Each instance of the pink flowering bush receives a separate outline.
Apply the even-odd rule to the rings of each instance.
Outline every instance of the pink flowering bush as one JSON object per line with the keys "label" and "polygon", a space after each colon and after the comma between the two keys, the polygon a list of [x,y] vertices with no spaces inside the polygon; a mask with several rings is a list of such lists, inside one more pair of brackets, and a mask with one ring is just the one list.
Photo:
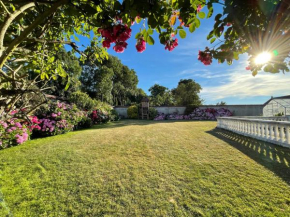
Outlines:
{"label": "pink flowering bush", "polygon": [[228,109],[222,108],[218,109],[210,108],[204,109],[196,108],[191,114],[187,115],[180,115],[175,113],[175,114],[166,115],[162,113],[163,114],[159,114],[153,119],[156,120],[216,120],[217,117],[226,117],[234,115]]}
{"label": "pink flowering bush", "polygon": [[18,119],[14,118],[12,118],[5,121],[0,121],[0,149],[2,149],[22,144],[23,143],[28,140],[31,133],[28,127],[22,122]]}
{"label": "pink flowering bush", "polygon": [[[41,107],[36,111],[34,120],[37,121],[38,127],[34,127],[33,132],[33,137],[39,137],[56,135],[65,133],[73,130],[78,129],[85,125],[85,119],[87,119],[87,111],[80,111],[76,106],[61,102],[50,102],[49,104]],[[38,120],[35,119],[37,115]]]}

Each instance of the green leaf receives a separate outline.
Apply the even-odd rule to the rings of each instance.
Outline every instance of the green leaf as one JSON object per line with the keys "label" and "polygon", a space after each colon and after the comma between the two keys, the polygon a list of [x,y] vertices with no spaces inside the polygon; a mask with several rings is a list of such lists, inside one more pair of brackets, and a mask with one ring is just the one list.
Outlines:
{"label": "green leaf", "polygon": [[199,28],[200,24],[200,20],[196,18],[195,20],[195,24],[196,28]]}
{"label": "green leaf", "polygon": [[233,52],[233,57],[235,60],[239,60],[239,53],[237,52]]}
{"label": "green leaf", "polygon": [[182,29],[183,30],[179,30],[179,35],[182,39],[186,38],[186,32]]}
{"label": "green leaf", "polygon": [[68,89],[70,85],[71,81],[70,77],[68,77],[68,81],[65,87],[65,91],[68,90]]}
{"label": "green leaf", "polygon": [[151,35],[153,34],[153,31],[150,27],[147,32],[150,36]]}
{"label": "green leaf", "polygon": [[140,38],[142,34],[140,32],[135,35],[135,39],[136,39]]}
{"label": "green leaf", "polygon": [[201,19],[204,19],[206,15],[205,12],[199,12],[198,15]]}
{"label": "green leaf", "polygon": [[252,73],[253,76],[256,76],[258,73],[257,69],[256,71],[255,69]]}
{"label": "green leaf", "polygon": [[222,16],[222,14],[217,14],[215,18],[215,21],[220,20],[220,19]]}
{"label": "green leaf", "polygon": [[150,45],[154,45],[154,39],[149,35],[147,38],[147,43]]}
{"label": "green leaf", "polygon": [[136,20],[137,25],[138,24],[140,23],[142,19],[140,17],[136,17],[135,22]]}
{"label": "green leaf", "polygon": [[211,3],[208,3],[207,8],[208,6],[208,13],[207,18],[210,18],[213,14],[213,7]]}
{"label": "green leaf", "polygon": [[189,30],[192,34],[195,30],[195,23],[191,23],[189,27]]}
{"label": "green leaf", "polygon": [[216,39],[216,38],[212,38],[210,41],[211,45]]}

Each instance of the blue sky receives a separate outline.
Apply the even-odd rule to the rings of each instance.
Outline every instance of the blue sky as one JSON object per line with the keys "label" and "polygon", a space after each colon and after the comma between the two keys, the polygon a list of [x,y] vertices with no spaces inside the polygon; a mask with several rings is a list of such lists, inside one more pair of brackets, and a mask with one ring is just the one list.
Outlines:
{"label": "blue sky", "polygon": [[[187,37],[183,39],[178,38],[179,42],[179,46],[170,52],[164,49],[164,45],[159,43],[158,35],[154,33],[153,37],[155,41],[155,45],[151,46],[147,44],[147,49],[142,53],[137,52],[135,46],[136,43],[135,36],[142,26],[137,24],[132,25],[132,37],[128,41],[128,46],[124,53],[120,54],[116,53],[112,48],[108,49],[108,53],[121,59],[122,63],[135,70],[139,79],[139,87],[148,93],[148,89],[156,83],[171,88],[176,87],[180,79],[193,79],[200,84],[203,89],[200,96],[204,100],[204,104],[216,104],[217,102],[224,101],[228,104],[260,104],[266,102],[271,96],[290,95],[290,89],[289,87],[290,81],[289,73],[285,74],[281,73],[277,74],[272,74],[261,72],[255,77],[252,76],[251,71],[244,70],[247,65],[247,55],[242,56],[230,66],[225,63],[219,65],[215,59],[210,66],[204,66],[197,58],[199,50],[203,50],[207,46],[213,46],[205,39],[213,26],[214,22],[214,16],[210,19],[201,20],[201,26],[193,33],[187,32]],[[81,37],[81,44],[87,45],[89,40]],[[220,11],[220,8],[216,8],[216,12]]]}

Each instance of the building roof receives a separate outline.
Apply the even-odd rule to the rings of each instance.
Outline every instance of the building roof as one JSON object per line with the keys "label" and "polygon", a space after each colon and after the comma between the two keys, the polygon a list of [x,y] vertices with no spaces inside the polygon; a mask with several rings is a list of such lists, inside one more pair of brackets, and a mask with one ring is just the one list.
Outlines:
{"label": "building roof", "polygon": [[276,99],[290,99],[290,95],[286,95],[284,96],[276,97],[272,97],[267,101],[264,103],[264,105],[268,104],[271,100]]}

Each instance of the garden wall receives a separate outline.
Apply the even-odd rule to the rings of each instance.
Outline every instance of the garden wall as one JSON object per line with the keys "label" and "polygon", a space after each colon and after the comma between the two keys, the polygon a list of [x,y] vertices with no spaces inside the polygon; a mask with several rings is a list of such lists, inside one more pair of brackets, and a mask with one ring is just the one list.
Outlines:
{"label": "garden wall", "polygon": [[[235,116],[262,116],[263,114],[263,105],[225,105],[221,106],[211,105],[204,105],[199,107],[202,109],[209,108],[216,108],[214,109],[224,108],[229,109],[234,115]],[[176,113],[179,114],[184,114],[186,107],[182,106],[157,106],[159,107],[154,107],[159,113],[170,114]],[[113,108],[116,110],[118,114],[124,118],[127,118],[127,112],[128,106],[117,106]]]}

